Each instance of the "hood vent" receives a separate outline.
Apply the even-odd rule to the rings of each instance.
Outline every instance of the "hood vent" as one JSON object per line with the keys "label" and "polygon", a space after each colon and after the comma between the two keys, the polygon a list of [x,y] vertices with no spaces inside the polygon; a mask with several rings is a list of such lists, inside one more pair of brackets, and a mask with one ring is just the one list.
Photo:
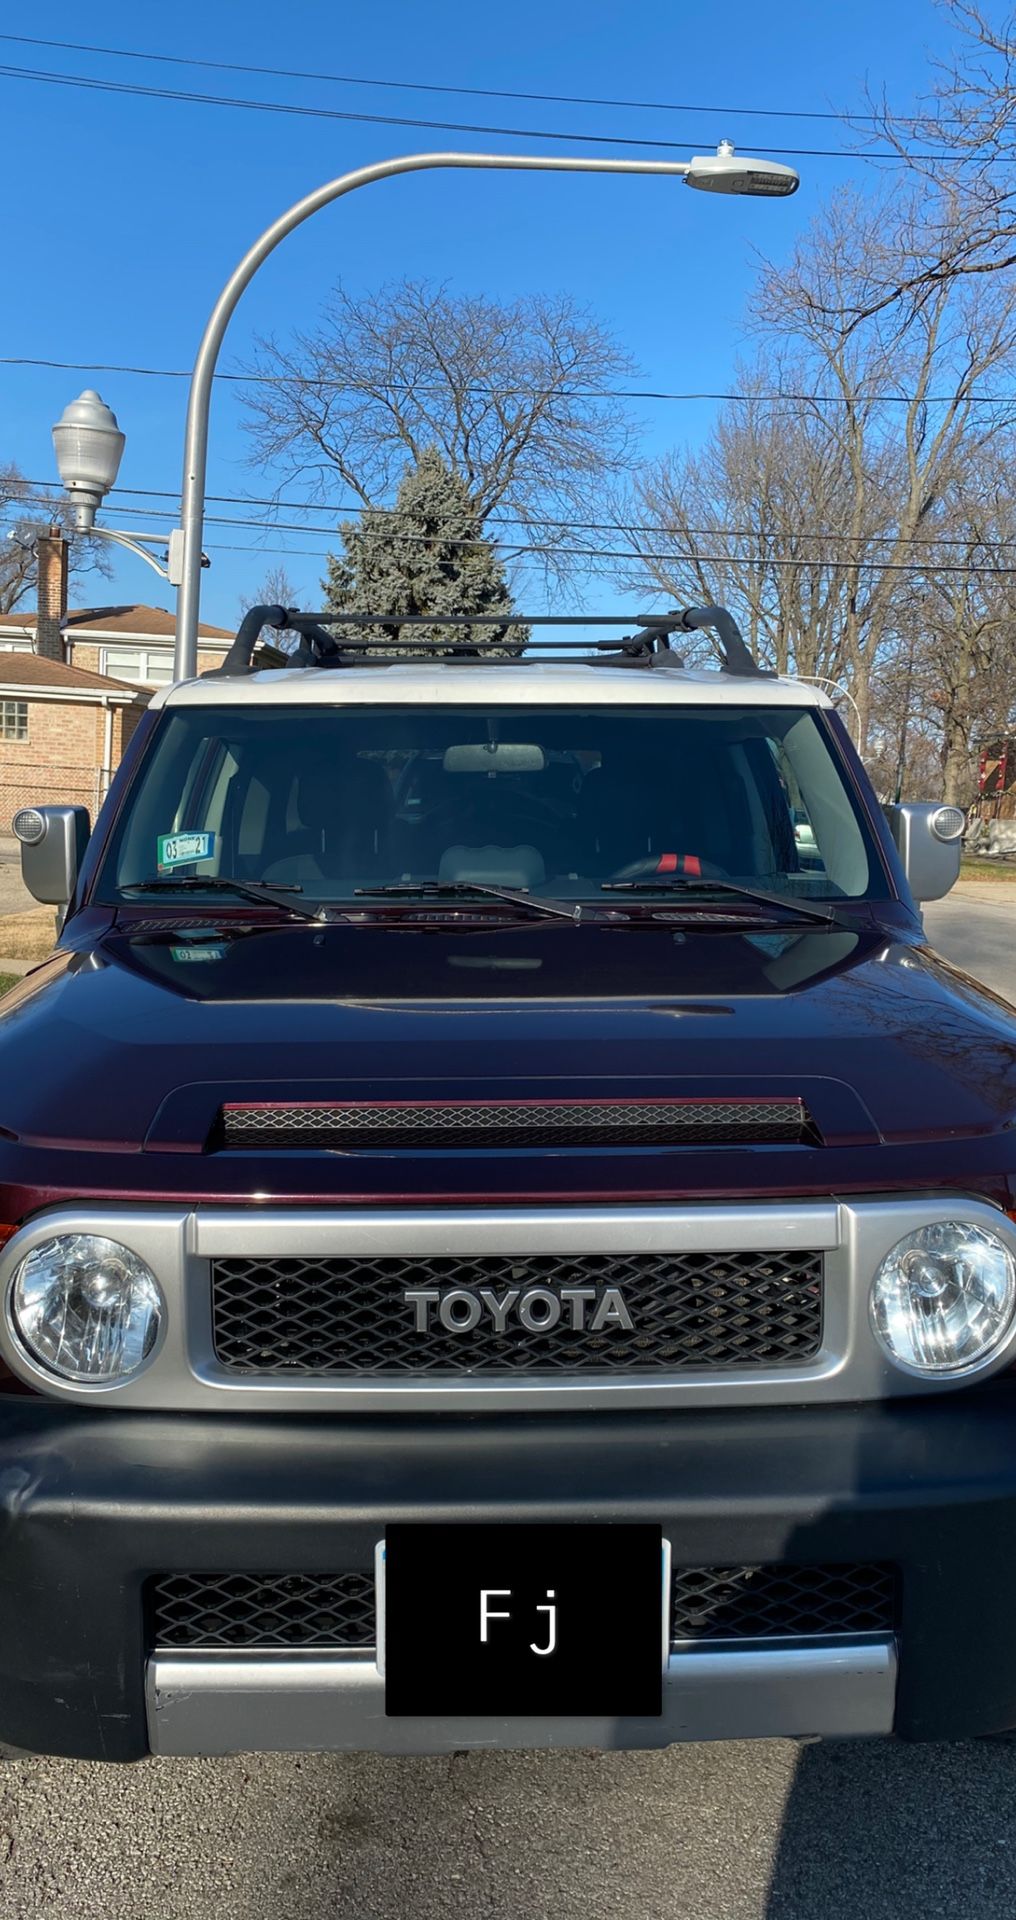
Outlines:
{"label": "hood vent", "polygon": [[328,1151],[520,1149],[554,1146],[581,1147],[815,1144],[818,1138],[802,1101],[785,1097],[770,1099],[579,1100],[575,1101],[256,1103],[226,1104],[221,1111],[221,1146],[231,1150]]}

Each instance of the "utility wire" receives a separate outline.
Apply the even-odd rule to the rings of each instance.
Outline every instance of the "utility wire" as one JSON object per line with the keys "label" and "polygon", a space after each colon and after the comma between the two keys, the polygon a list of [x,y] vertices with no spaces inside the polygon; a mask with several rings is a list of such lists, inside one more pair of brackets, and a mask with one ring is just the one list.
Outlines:
{"label": "utility wire", "polygon": [[[974,577],[1016,576],[1016,566],[953,563],[937,564],[870,561],[856,564],[856,572],[877,572],[947,574]],[[731,565],[731,555],[665,554],[653,555],[596,549],[589,549],[590,556],[599,559],[639,559],[649,563],[714,566]],[[289,556],[324,557],[316,550],[211,543],[205,551],[223,551],[261,556]],[[767,558],[757,563],[760,567],[789,568],[809,564],[789,559]],[[558,548],[533,548],[534,552],[558,553]],[[845,566],[845,562],[835,560],[825,563],[831,566]],[[647,591],[663,592],[660,588],[654,589],[647,584]]]}
{"label": "utility wire", "polygon": [[[751,404],[776,404],[782,402],[825,406],[894,405],[910,406],[919,400],[922,406],[973,404],[1003,407],[1016,405],[1016,393],[996,395],[979,393],[930,395],[879,393],[850,395],[789,391],[753,393],[606,388],[590,389],[556,386],[552,388],[527,388],[490,386],[480,383],[466,383],[462,391],[479,396],[493,395],[501,398],[610,400],[615,399],[656,402],[713,402]],[[86,362],[11,355],[0,357],[1,366],[187,380],[191,379],[191,370],[118,363]],[[284,386],[349,391],[326,379],[302,375],[216,372],[213,380],[231,384]],[[431,397],[447,391],[394,380],[383,383],[390,390]]]}
{"label": "utility wire", "polygon": [[[5,64],[0,66],[0,78],[167,102],[192,104],[338,122],[367,124],[578,144],[630,148],[688,151],[689,146],[708,151],[715,146],[715,138],[689,136],[681,141],[645,139],[617,134],[587,134],[540,128],[454,122],[402,116],[372,114],[325,107],[241,98],[143,85]],[[985,157],[974,154],[955,155],[946,150],[895,155],[880,149],[825,149],[775,148],[765,143],[770,154],[788,158],[875,159],[891,165],[904,165],[913,160],[951,162],[959,159],[985,164]]]}
{"label": "utility wire", "polygon": [[[207,504],[239,506],[263,506],[274,511],[279,508],[332,516],[343,514],[363,514],[377,510],[358,503],[308,503],[284,498],[206,494]],[[625,522],[621,529],[618,522],[563,519],[539,515],[539,526],[586,532],[619,532],[657,534],[660,530],[657,524]],[[914,535],[904,537],[907,544],[938,546],[945,545],[1000,547],[1016,546],[1016,542],[997,541],[973,542],[962,536]],[[161,490],[115,487],[110,491],[118,497],[180,500],[179,488]],[[726,537],[759,538],[759,530],[754,528],[723,528],[710,526],[685,527],[685,533],[720,535]],[[854,536],[827,529],[799,530],[800,537],[850,543]],[[490,515],[487,525],[526,527],[538,523],[506,515]],[[864,540],[881,544],[896,544],[901,537],[895,534],[868,534]],[[119,512],[171,517],[170,510],[121,508]],[[26,486],[42,489],[42,504],[50,504],[46,481],[25,480]],[[266,518],[262,523],[269,531],[280,523]],[[401,509],[390,507],[381,510],[396,515]],[[314,533],[316,529],[299,527],[292,530]]]}
{"label": "utility wire", "polygon": [[[734,117],[806,120],[879,126],[878,116],[833,111],[701,105],[663,101],[572,95],[369,77],[248,64],[21,35],[0,33],[0,42],[95,54],[115,58],[277,78],[311,80],[320,83],[401,91],[523,101],[529,103],[616,108],[626,110],[675,113],[698,112]],[[933,117],[943,124],[962,123],[961,116],[924,116],[892,116],[899,124],[925,126]]]}
{"label": "utility wire", "polygon": [[[993,551],[1016,550],[1016,541],[944,535],[865,534],[862,538],[828,529],[796,528],[792,534],[783,535],[748,526],[688,525],[674,532],[680,538],[708,536],[725,540],[749,540],[786,546],[796,540],[853,546],[883,545],[939,548],[957,547]],[[532,521],[492,514],[485,524],[490,526],[547,529],[629,535],[659,536],[665,529],[647,523],[588,521],[535,516]],[[368,508],[359,503],[330,506],[247,496],[208,495],[206,505],[283,507],[332,516],[379,511],[391,518],[399,513],[398,507]],[[318,528],[265,516],[246,518],[205,513],[205,523],[274,533],[291,532],[333,540],[337,528]],[[110,491],[118,496],[117,517],[171,521],[176,509],[156,507],[134,507],[121,504],[119,497],[179,498],[169,490],[115,488]],[[522,552],[530,550],[531,543],[514,539],[492,540],[486,535],[471,539],[447,539],[442,535],[406,535],[402,537],[417,544],[469,547],[498,546]],[[46,481],[26,480],[24,485],[34,490],[9,503],[15,507],[29,505],[53,507],[54,493]],[[823,563],[808,555],[793,562],[805,566],[818,564],[863,565],[867,562],[839,559]],[[552,550],[566,554],[578,550],[555,545]],[[641,549],[632,548],[631,558],[643,557]],[[328,548],[305,550],[327,554]]]}
{"label": "utility wire", "polygon": [[[751,107],[595,96],[582,96],[515,89],[494,89],[443,82],[410,81],[241,63],[21,35],[0,33],[0,43],[18,44],[150,63],[253,75],[373,89],[519,101],[529,103],[668,113],[706,113],[728,118],[810,121],[877,128],[883,125],[883,116],[853,111]],[[885,115],[897,125],[918,128],[957,125],[968,128],[980,118],[927,112],[919,115]]]}
{"label": "utility wire", "polygon": [[[764,552],[746,554],[655,551],[647,548],[562,545],[558,542],[477,540],[412,534],[403,536],[406,544],[421,545],[440,544],[456,550],[485,546],[508,549],[512,555],[603,561],[612,560],[655,565],[753,566],[760,570],[767,568],[822,568],[860,573],[887,572],[946,574],[1016,574],[1016,566],[982,565],[972,562],[941,562],[932,558],[899,562],[837,555],[779,556]],[[262,544],[247,543],[218,549],[255,555],[290,554],[326,560],[329,548],[268,547]],[[281,530],[271,524],[209,515],[204,524],[226,528],[262,530],[269,534]],[[704,529],[725,538],[735,537],[720,529]],[[666,538],[665,530],[653,529],[658,534]],[[972,544],[988,549],[988,542]],[[294,529],[306,535],[308,528]],[[736,537],[755,538],[751,533]],[[681,531],[671,537],[683,538]],[[1009,547],[1015,543],[997,543]]]}

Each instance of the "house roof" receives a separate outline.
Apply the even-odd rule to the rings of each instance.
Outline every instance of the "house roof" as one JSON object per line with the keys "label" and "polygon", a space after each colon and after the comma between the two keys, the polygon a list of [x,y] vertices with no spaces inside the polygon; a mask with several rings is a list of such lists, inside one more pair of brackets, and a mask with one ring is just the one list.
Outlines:
{"label": "house roof", "polygon": [[[175,631],[175,615],[166,609],[140,604],[128,604],[70,610],[64,620],[64,629],[77,637],[93,634],[107,637],[118,636],[171,642]],[[34,630],[36,619],[35,611],[26,610],[0,616],[0,634],[21,634]],[[234,638],[234,632],[201,622],[198,629],[199,639],[228,642]]]}
{"label": "house roof", "polygon": [[29,653],[7,652],[0,650],[0,695],[12,688],[29,693],[33,690],[48,691],[65,690],[70,693],[83,694],[87,692],[137,695],[145,690],[113,678]]}

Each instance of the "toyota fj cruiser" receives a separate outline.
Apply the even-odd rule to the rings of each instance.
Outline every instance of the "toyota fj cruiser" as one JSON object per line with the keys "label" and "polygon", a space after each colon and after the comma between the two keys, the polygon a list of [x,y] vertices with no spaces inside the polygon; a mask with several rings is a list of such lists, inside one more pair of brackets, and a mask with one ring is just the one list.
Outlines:
{"label": "toyota fj cruiser", "polygon": [[[24,808],[16,820],[29,887],[66,911],[55,952],[0,1002],[0,1739],[22,1749],[114,1759],[258,1749],[446,1750],[482,1746],[646,1746],[741,1735],[959,1737],[1016,1726],[1016,1013],[928,950],[918,907],[957,876],[962,815],[946,807],[880,807],[831,701],[817,688],[759,672],[723,609],[650,620],[618,641],[477,640],[454,623],[393,643],[377,624],[255,608],[221,670],[156,694],[92,831],[76,807]],[[293,656],[264,667],[251,651],[265,621],[303,635]],[[713,626],[720,668],[685,667],[676,630]]]}

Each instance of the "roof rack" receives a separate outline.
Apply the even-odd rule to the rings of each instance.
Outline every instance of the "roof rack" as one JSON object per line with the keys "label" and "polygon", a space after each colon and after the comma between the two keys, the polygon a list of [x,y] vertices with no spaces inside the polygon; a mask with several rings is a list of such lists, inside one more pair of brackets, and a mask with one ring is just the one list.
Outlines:
{"label": "roof rack", "polygon": [[[250,607],[222,664],[201,677],[240,677],[254,671],[253,654],[263,628],[294,631],[301,636],[299,646],[290,654],[279,653],[272,663],[286,667],[323,669],[391,665],[413,657],[490,665],[493,656],[478,654],[474,639],[442,642],[437,648],[431,638],[406,638],[405,628],[447,629],[487,627],[504,631],[514,627],[626,627],[634,629],[615,640],[555,639],[552,649],[494,657],[498,666],[543,664],[584,654],[597,664],[681,668],[684,660],[670,647],[671,634],[711,628],[716,633],[721,653],[721,671],[737,677],[767,677],[754,660],[732,615],[720,606],[695,607],[648,615],[423,615],[385,616],[369,613],[304,612],[275,605]],[[398,628],[398,640],[392,634],[362,631],[342,645],[330,629],[375,629]]]}

